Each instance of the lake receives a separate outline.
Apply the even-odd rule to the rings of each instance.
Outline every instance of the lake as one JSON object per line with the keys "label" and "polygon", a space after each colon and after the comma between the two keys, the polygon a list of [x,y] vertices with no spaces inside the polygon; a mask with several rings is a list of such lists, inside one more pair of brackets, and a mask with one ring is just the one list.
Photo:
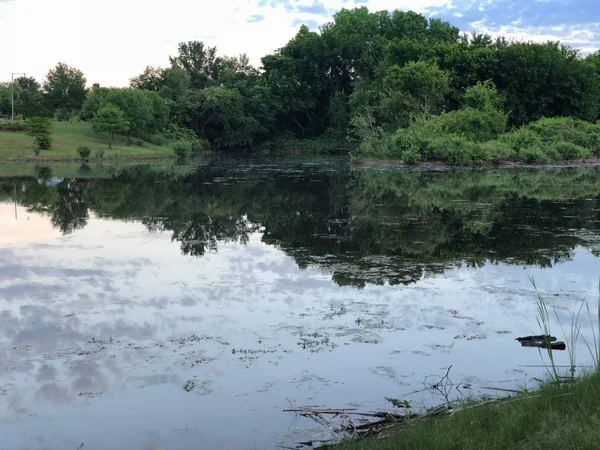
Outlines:
{"label": "lake", "polygon": [[[100,449],[266,449],[295,446],[301,441],[333,438],[330,429],[282,410],[307,406],[375,410],[394,408],[384,397],[409,399],[415,409],[437,405],[443,400],[423,387],[427,380],[447,372],[465,396],[504,394],[488,387],[510,389],[535,386],[545,373],[539,350],[521,347],[514,338],[539,332],[534,281],[550,307],[553,333],[563,340],[557,319],[568,327],[572,312],[586,297],[596,309],[600,261],[600,167],[438,170],[352,167],[347,158],[273,158],[264,157],[214,157],[185,165],[77,166],[17,166],[3,170],[0,179],[0,449]],[[582,336],[592,338],[588,317],[582,321]],[[557,352],[557,364],[568,364],[568,352]],[[581,342],[578,357],[582,363],[590,358]]]}

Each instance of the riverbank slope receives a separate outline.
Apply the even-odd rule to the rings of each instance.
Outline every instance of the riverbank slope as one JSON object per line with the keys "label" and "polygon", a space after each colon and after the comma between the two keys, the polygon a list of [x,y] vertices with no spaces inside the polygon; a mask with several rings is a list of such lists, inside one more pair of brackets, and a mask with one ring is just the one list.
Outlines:
{"label": "riverbank slope", "polygon": [[62,161],[79,160],[76,150],[81,146],[88,146],[92,151],[92,159],[96,156],[98,151],[103,151],[103,159],[120,159],[139,160],[175,157],[174,153],[170,148],[158,146],[145,142],[140,146],[128,146],[124,137],[118,136],[112,150],[108,150],[106,139],[102,136],[94,133],[90,123],[82,122],[73,123],[55,121],[53,125],[51,150],[42,150],[38,158],[33,153],[33,139],[22,132],[0,132],[0,161]]}
{"label": "riverbank slope", "polygon": [[387,439],[369,439],[345,442],[335,447],[335,450],[448,449],[478,450],[509,449],[596,449],[600,438],[600,374],[596,373],[577,380],[573,385],[558,386],[553,384],[544,385],[537,392],[521,394],[501,402],[491,402],[464,408],[451,415],[440,418],[424,419],[400,425],[393,429]]}

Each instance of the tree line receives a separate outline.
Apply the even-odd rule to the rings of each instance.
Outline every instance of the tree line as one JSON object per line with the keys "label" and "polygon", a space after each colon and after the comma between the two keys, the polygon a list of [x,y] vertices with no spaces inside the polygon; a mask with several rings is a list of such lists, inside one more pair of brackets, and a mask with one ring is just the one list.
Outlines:
{"label": "tree line", "polygon": [[[245,55],[231,57],[219,55],[217,49],[196,41],[181,43],[176,55],[170,57],[168,67],[149,67],[132,79],[129,88],[89,87],[81,71],[62,63],[50,71],[42,85],[32,78],[20,78],[15,81],[16,111],[24,117],[53,116],[60,120],[75,118],[92,121],[98,116],[98,129],[127,135],[132,141],[141,140],[179,142],[194,149],[209,146],[217,150],[275,146],[288,147],[307,141],[347,147],[349,142],[362,143],[383,134],[389,135],[411,126],[416,120],[470,108],[475,110],[491,106],[506,118],[491,117],[487,126],[504,128],[519,127],[544,118],[565,117],[594,122],[600,114],[600,52],[585,56],[577,50],[556,42],[537,43],[512,41],[483,34],[465,34],[449,23],[408,11],[372,11],[362,8],[343,9],[316,32],[303,25],[284,47],[262,58],[260,69],[253,67]],[[0,85],[0,114],[10,111],[10,82]],[[464,119],[452,116],[445,121]]]}

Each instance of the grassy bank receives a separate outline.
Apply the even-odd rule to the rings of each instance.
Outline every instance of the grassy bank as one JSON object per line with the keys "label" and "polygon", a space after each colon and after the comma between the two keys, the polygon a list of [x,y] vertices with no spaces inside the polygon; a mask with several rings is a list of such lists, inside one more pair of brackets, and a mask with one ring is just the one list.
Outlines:
{"label": "grassy bank", "polygon": [[335,450],[447,449],[471,449],[475,450],[508,449],[596,449],[600,438],[600,374],[595,374],[578,379],[572,386],[551,384],[545,385],[534,393],[520,395],[501,402],[495,402],[471,407],[467,406],[451,415],[436,419],[424,419],[400,425],[391,430],[389,439],[368,439],[356,441],[349,441],[335,446]]}
{"label": "grassy bank", "polygon": [[56,161],[79,160],[76,149],[81,146],[86,146],[92,148],[92,160],[97,150],[104,150],[103,159],[111,160],[116,159],[126,159],[135,160],[165,158],[171,158],[175,155],[170,148],[151,144],[144,142],[142,146],[128,146],[124,137],[117,138],[112,150],[108,150],[107,141],[104,136],[94,133],[90,124],[85,122],[72,123],[68,122],[54,122],[52,136],[52,150],[42,150],[39,157],[35,156],[33,150],[33,138],[21,132],[0,132],[0,160],[39,161]]}

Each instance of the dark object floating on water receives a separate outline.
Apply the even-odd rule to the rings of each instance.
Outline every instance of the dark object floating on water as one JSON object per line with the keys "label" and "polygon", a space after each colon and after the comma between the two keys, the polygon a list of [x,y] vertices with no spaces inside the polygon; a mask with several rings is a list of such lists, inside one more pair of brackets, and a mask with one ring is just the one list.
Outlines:
{"label": "dark object floating on water", "polygon": [[561,341],[557,341],[556,337],[545,335],[538,335],[534,336],[518,337],[520,338],[515,339],[520,342],[523,347],[530,347],[543,348],[555,350],[566,350],[566,344]]}
{"label": "dark object floating on water", "polygon": [[542,335],[535,335],[533,336],[519,337],[515,339],[520,342],[527,341],[545,341],[549,339],[552,343],[553,342],[557,341],[557,338],[552,336]]}

